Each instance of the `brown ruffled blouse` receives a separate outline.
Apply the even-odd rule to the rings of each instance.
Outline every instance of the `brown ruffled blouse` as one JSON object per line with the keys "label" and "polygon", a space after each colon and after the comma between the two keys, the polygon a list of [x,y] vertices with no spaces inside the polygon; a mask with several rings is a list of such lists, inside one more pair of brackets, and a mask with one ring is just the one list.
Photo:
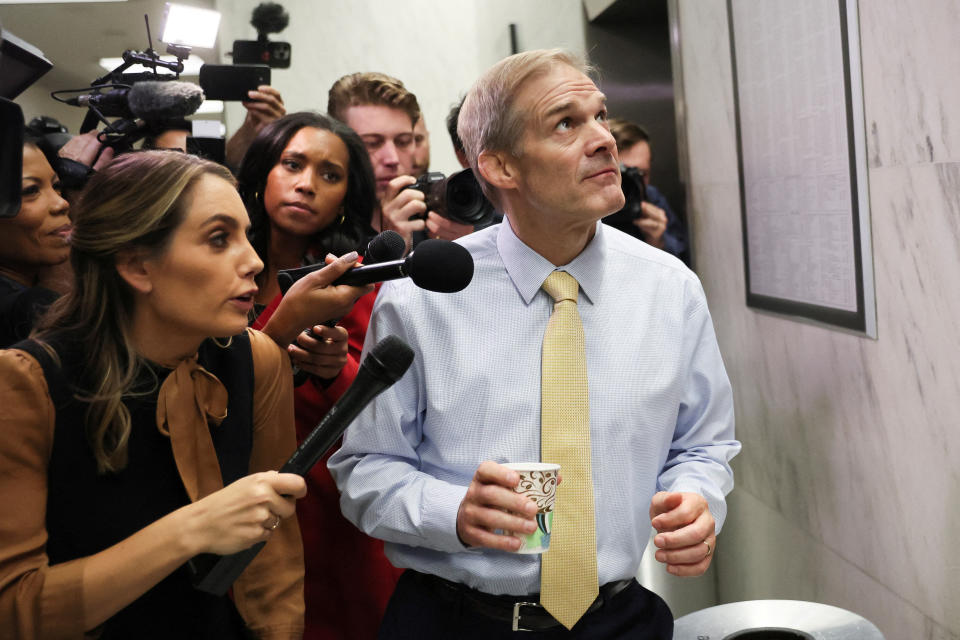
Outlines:
{"label": "brown ruffled blouse", "polygon": [[[50,566],[45,551],[46,539],[47,467],[52,448],[55,423],[54,409],[41,366],[32,356],[20,350],[0,350],[0,493],[3,507],[0,511],[0,638],[84,638],[82,576],[85,558]],[[217,378],[202,368],[194,358],[183,362],[169,374],[158,392],[157,428],[170,436],[176,467],[192,502],[224,486],[207,423],[225,417],[228,393]],[[303,552],[296,518],[285,519],[266,545],[233,586],[234,603],[251,630],[260,638],[302,638],[303,629]],[[292,379],[287,355],[269,337],[249,329],[254,369],[253,438],[249,472],[279,469],[296,446],[293,416]]]}

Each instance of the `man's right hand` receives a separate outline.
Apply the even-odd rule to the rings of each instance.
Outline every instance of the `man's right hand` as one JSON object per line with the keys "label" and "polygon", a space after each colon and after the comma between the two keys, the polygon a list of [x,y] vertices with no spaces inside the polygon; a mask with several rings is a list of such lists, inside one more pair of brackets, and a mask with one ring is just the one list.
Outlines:
{"label": "man's right hand", "polygon": [[[404,188],[416,183],[416,179],[406,174],[395,178],[390,181],[381,203],[382,218],[380,231],[393,230],[400,234],[405,240],[407,254],[412,248],[412,234],[425,228],[426,205],[423,194],[420,190]],[[411,220],[411,216],[420,216]]]}
{"label": "man's right hand", "polygon": [[484,547],[513,552],[520,548],[521,540],[514,536],[493,532],[497,530],[531,533],[537,529],[536,519],[537,506],[531,499],[513,491],[520,481],[520,474],[516,471],[491,461],[485,461],[478,468],[457,513],[457,533],[462,543],[470,547]]}

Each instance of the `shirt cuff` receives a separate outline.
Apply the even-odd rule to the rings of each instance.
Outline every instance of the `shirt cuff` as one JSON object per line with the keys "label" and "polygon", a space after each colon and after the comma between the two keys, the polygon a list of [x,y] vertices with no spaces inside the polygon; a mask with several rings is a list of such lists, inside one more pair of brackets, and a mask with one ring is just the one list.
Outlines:
{"label": "shirt cuff", "polygon": [[423,492],[423,499],[421,503],[421,520],[429,547],[442,551],[452,553],[462,552],[469,549],[461,542],[456,529],[458,511],[468,488],[429,478]]}
{"label": "shirt cuff", "polygon": [[715,490],[711,491],[710,488],[695,482],[685,481],[681,480],[665,490],[675,492],[695,493],[704,497],[707,501],[709,510],[715,521],[715,534],[719,534],[721,530],[727,514],[727,507],[725,499],[720,492]]}

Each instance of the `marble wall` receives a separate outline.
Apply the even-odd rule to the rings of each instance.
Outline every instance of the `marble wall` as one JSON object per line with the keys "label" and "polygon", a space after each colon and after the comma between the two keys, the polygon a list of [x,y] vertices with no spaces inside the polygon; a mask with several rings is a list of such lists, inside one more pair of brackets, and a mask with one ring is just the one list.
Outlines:
{"label": "marble wall", "polygon": [[956,81],[960,60],[960,3],[955,0],[861,0],[859,8],[879,339],[873,340],[746,308],[727,10],[725,0],[680,0],[678,15],[690,162],[689,209],[697,268],[707,292],[722,351],[735,389],[738,435],[745,447],[734,463],[738,481],[715,561],[720,602],[774,598],[811,600],[846,608],[871,620],[891,639],[960,638],[960,408],[960,295],[960,85]]}
{"label": "marble wall", "polygon": [[[293,43],[293,66],[287,70],[273,70],[272,82],[283,94],[288,110],[326,110],[328,89],[338,77],[358,71],[379,71],[398,77],[417,95],[431,135],[431,168],[449,173],[459,169],[445,126],[446,115],[482,71],[511,53],[509,24],[516,23],[519,48],[564,47],[582,54],[586,51],[581,0],[527,0],[520,2],[505,0],[405,0],[397,3],[378,0],[334,0],[318,3],[302,0],[286,0],[283,4],[291,16],[289,27],[272,37]],[[219,40],[225,53],[235,38],[256,38],[249,21],[250,13],[260,0],[216,1],[223,14]],[[242,123],[245,111],[237,104],[228,105],[225,117],[229,133]]]}

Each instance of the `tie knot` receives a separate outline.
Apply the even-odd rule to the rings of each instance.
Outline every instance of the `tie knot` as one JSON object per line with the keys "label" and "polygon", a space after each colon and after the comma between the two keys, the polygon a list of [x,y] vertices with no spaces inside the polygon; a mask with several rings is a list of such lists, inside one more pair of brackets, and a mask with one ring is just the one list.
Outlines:
{"label": "tie knot", "polygon": [[576,304],[578,299],[578,295],[579,285],[576,279],[567,272],[559,271],[553,271],[545,280],[542,287],[554,300],[557,303],[563,300],[569,300]]}

